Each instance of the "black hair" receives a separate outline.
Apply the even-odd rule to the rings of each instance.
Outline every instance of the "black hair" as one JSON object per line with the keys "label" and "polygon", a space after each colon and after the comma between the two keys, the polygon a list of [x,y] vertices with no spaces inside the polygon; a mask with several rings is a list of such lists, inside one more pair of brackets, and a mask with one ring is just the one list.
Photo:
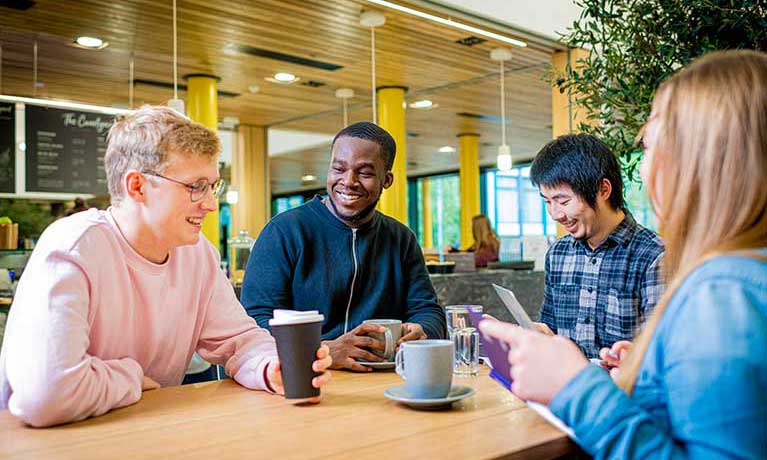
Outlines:
{"label": "black hair", "polygon": [[545,145],[536,156],[530,170],[530,178],[535,186],[540,187],[540,185],[551,186],[566,184],[570,186],[576,195],[585,200],[590,207],[595,208],[600,183],[602,179],[608,179],[613,188],[608,201],[612,208],[617,210],[624,208],[623,185],[620,167],[616,157],[607,145],[595,136],[583,133],[579,134],[561,136]]}
{"label": "black hair", "polygon": [[372,122],[364,121],[351,124],[342,130],[334,137],[331,148],[335,145],[336,140],[342,137],[347,137],[363,139],[371,141],[379,145],[381,154],[384,160],[386,171],[390,171],[394,163],[396,151],[396,143],[393,137],[385,130]]}

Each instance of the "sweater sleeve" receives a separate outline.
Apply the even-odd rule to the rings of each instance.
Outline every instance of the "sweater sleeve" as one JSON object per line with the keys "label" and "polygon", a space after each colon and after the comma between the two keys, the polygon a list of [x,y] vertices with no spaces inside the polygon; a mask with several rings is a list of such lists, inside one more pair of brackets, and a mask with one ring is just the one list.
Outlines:
{"label": "sweater sleeve", "polygon": [[[708,283],[696,283],[688,289],[689,295],[678,304],[676,313],[671,303],[666,311],[669,321],[658,326],[654,336],[663,358],[658,360],[658,369],[654,379],[636,387],[634,392],[666,406],[668,426],[655,419],[633,398],[629,397],[615,385],[607,374],[595,366],[590,366],[579,374],[559,392],[551,403],[552,412],[573,428],[581,446],[598,459],[616,458],[629,459],[680,459],[765,458],[767,451],[763,436],[767,430],[767,395],[764,390],[767,380],[767,373],[764,361],[765,317],[758,313],[756,294],[726,280],[719,279]],[[682,289],[672,301],[680,302]]]}
{"label": "sweater sleeve", "polygon": [[268,389],[264,380],[264,371],[269,362],[277,359],[275,341],[268,331],[258,326],[256,322],[248,316],[236,297],[233,289],[222,270],[218,270],[218,255],[215,249],[210,245],[211,257],[217,261],[211,264],[213,268],[212,283],[212,293],[206,309],[205,319],[197,346],[197,351],[203,359],[212,363],[225,366],[226,374],[234,376],[235,381],[248,388],[260,390]]}
{"label": "sweater sleeve", "polygon": [[75,256],[66,251],[52,251],[34,255],[26,269],[12,308],[4,342],[6,377],[10,388],[9,411],[30,425],[40,427],[75,421],[103,414],[110,410],[135,403],[140,399],[142,391],[143,370],[137,362],[130,358],[103,360],[88,354],[89,342],[89,304],[91,287],[86,271]]}
{"label": "sweater sleeve", "polygon": [[429,339],[440,339],[446,337],[446,320],[444,309],[438,304],[437,297],[427,271],[422,253],[414,235],[408,229],[409,242],[405,257],[407,292],[407,304],[406,321],[421,324]]}
{"label": "sweater sleeve", "polygon": [[253,247],[246,267],[240,299],[248,315],[254,319],[263,328],[270,330],[268,322],[273,316],[273,309],[293,309],[292,286],[294,263],[289,255],[290,245],[287,237],[273,219],[261,232]]}

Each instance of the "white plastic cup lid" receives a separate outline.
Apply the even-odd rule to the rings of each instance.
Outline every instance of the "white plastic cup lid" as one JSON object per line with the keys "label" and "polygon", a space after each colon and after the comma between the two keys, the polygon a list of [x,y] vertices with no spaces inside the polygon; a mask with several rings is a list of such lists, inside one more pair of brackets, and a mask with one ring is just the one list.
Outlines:
{"label": "white plastic cup lid", "polygon": [[274,326],[291,325],[315,322],[320,322],[324,321],[324,315],[320,314],[318,310],[302,311],[279,309],[273,311],[273,319],[269,320],[269,325]]}

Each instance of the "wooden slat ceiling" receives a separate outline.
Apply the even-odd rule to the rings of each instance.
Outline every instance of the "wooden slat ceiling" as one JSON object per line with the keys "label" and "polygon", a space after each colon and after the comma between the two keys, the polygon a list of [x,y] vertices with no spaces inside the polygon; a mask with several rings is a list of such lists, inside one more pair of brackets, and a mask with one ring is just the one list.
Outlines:
{"label": "wooden slat ceiling", "polygon": [[[330,134],[342,128],[341,101],[334,96],[336,88],[347,87],[356,91],[351,103],[350,121],[370,119],[370,30],[359,25],[360,12],[377,7],[361,0],[288,0],[238,1],[178,0],[179,74],[210,73],[221,77],[219,89],[239,95],[219,98],[219,117],[235,116],[242,123]],[[136,0],[111,2],[38,0],[32,9],[21,11],[0,7],[0,43],[3,53],[2,94],[32,96],[33,42],[38,42],[38,97],[63,99],[109,106],[128,106],[129,58],[134,55],[135,79],[172,83],[172,1]],[[436,152],[443,145],[457,146],[456,135],[462,132],[479,132],[481,165],[493,163],[500,140],[500,122],[456,115],[464,113],[500,117],[498,65],[488,57],[491,49],[505,44],[492,40],[470,47],[454,43],[470,34],[388,9],[378,9],[386,15],[386,24],[376,30],[377,84],[408,86],[407,101],[429,98],[439,106],[431,110],[407,110],[408,149],[408,175],[458,168],[457,155]],[[516,159],[530,158],[551,136],[551,91],[543,76],[548,70],[552,49],[538,43],[524,48],[511,47],[515,57],[507,66],[506,79],[510,145]],[[328,145],[273,157],[271,166],[273,193],[301,188],[300,174],[315,173],[323,182],[329,154]],[[340,70],[330,71],[230,50],[234,43],[342,66]],[[137,83],[134,104],[163,103],[173,95],[169,89]],[[109,42],[109,47],[98,51],[77,48],[70,43],[79,35],[97,36]],[[288,86],[264,81],[276,72],[292,72],[302,80]],[[309,80],[325,84],[316,88],[300,84]],[[247,89],[255,84],[261,89],[252,95]]]}

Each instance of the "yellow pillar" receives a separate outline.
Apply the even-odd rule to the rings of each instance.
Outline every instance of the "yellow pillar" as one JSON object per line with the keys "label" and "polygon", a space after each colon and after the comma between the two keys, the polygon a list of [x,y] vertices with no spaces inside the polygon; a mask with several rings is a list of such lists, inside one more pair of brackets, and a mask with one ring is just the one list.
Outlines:
{"label": "yellow pillar", "polygon": [[232,185],[238,192],[238,204],[231,206],[233,233],[246,229],[251,237],[256,238],[268,221],[271,214],[271,198],[269,160],[267,152],[267,128],[259,126],[239,125],[232,163]]}
{"label": "yellow pillar", "polygon": [[[552,88],[552,134],[554,138],[567,134],[577,133],[579,124],[587,121],[588,113],[575,103],[575,95],[569,91],[561,92],[555,84]],[[577,61],[588,57],[589,50],[577,48],[564,51],[556,51],[552,56],[552,66],[555,78],[566,77],[568,65],[576,70],[579,66]],[[561,225],[557,223],[557,238],[568,234]]]}
{"label": "yellow pillar", "polygon": [[474,243],[472,231],[472,218],[476,215],[480,213],[480,196],[479,151],[479,135],[475,133],[463,133],[458,135],[459,141],[459,152],[460,200],[461,248],[466,250]]}
{"label": "yellow pillar", "polygon": [[422,194],[421,198],[423,231],[423,248],[433,248],[432,222],[431,195],[430,186],[430,180],[426,177],[422,182]]}
{"label": "yellow pillar", "polygon": [[[187,114],[193,120],[200,123],[208,128],[217,132],[218,115],[217,98],[217,83],[220,79],[212,75],[198,74],[192,74],[184,77],[187,82]],[[218,208],[215,211],[208,213],[202,224],[202,233],[212,242],[215,247],[220,249],[219,215]]]}
{"label": "yellow pillar", "polygon": [[397,150],[394,164],[392,170],[394,177],[393,185],[383,193],[379,203],[379,210],[383,213],[398,220],[407,226],[407,187],[406,164],[406,138],[404,98],[406,88],[398,86],[390,86],[377,88],[378,102],[378,122],[381,127],[391,134],[397,145]]}
{"label": "yellow pillar", "polygon": [[[578,133],[578,127],[581,122],[587,121],[588,112],[582,108],[575,104],[575,95],[569,91],[561,92],[558,86],[554,85],[552,88],[552,134],[554,139],[565,134]],[[580,66],[577,61],[588,57],[589,51],[582,49],[572,49],[564,51],[556,51],[552,56],[552,64],[555,80],[559,77],[565,77],[568,65],[576,69]]]}

